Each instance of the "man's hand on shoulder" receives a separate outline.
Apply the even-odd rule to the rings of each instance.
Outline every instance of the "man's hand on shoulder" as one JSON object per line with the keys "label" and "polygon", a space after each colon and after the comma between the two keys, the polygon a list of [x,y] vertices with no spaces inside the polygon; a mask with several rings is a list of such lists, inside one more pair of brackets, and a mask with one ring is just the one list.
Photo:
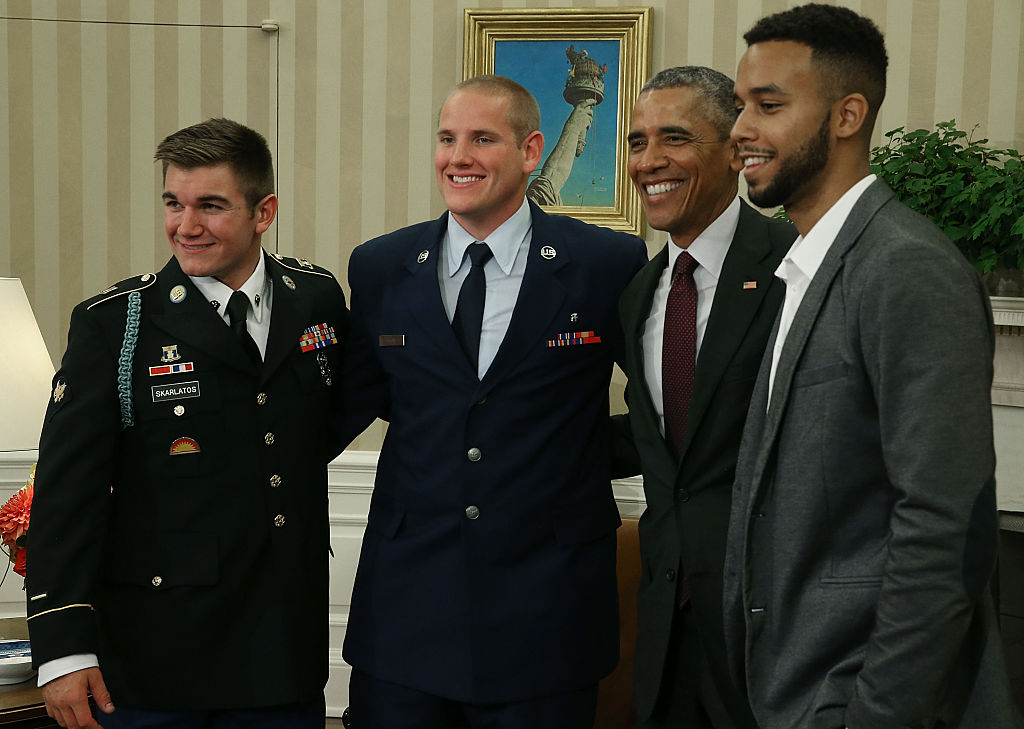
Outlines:
{"label": "man's hand on shoulder", "polygon": [[89,706],[88,696],[91,692],[95,702],[102,712],[110,714],[115,710],[99,668],[91,667],[64,675],[45,684],[41,689],[48,713],[59,725],[68,729],[101,729],[101,725],[93,719]]}

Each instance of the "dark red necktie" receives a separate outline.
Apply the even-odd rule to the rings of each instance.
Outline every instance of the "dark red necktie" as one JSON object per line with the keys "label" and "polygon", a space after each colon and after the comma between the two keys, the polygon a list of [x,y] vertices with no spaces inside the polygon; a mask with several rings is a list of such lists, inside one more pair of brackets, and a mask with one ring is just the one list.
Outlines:
{"label": "dark red necktie", "polygon": [[674,265],[672,283],[667,302],[663,334],[662,375],[663,402],[666,437],[677,459],[681,453],[695,377],[697,292],[693,274],[699,263],[685,251],[681,251]]}

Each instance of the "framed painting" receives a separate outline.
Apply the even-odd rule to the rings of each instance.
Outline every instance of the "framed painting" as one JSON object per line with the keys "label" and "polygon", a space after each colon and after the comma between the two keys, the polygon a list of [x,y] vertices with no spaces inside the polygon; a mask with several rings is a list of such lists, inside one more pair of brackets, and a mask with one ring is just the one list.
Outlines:
{"label": "framed painting", "polygon": [[649,73],[651,8],[553,8],[549,9],[465,9],[463,79],[490,72],[506,76],[525,86],[537,99],[541,112],[541,128],[545,141],[544,159],[531,177],[527,196],[550,213],[570,215],[585,221],[640,235],[644,233],[643,209],[626,170],[627,151],[625,141],[634,102]]}

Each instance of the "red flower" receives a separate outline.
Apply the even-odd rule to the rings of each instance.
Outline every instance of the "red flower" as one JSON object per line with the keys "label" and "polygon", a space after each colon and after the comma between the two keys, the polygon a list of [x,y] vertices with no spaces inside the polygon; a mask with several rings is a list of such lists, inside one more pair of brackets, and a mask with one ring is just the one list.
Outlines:
{"label": "red flower", "polygon": [[13,494],[0,510],[0,540],[8,550],[17,549],[16,541],[28,532],[34,488],[31,484],[27,485]]}
{"label": "red flower", "polygon": [[16,573],[24,577],[26,576],[27,571],[26,548],[22,547],[17,550],[16,554],[15,563],[13,569]]}

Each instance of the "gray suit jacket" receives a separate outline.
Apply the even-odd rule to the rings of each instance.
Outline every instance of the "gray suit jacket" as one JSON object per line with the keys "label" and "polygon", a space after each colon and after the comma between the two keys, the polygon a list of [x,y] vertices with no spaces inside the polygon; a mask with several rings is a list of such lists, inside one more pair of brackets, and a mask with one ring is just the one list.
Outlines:
{"label": "gray suit jacket", "polygon": [[798,310],[780,356],[770,406],[766,407],[771,345],[763,360],[740,450],[726,558],[724,611],[727,648],[735,682],[745,687],[761,729],[1009,728],[1022,726],[1010,696],[989,587],[998,549],[990,393],[994,336],[988,298],[973,270],[937,227],[896,201],[886,184],[876,180],[862,195],[823,261]]}

